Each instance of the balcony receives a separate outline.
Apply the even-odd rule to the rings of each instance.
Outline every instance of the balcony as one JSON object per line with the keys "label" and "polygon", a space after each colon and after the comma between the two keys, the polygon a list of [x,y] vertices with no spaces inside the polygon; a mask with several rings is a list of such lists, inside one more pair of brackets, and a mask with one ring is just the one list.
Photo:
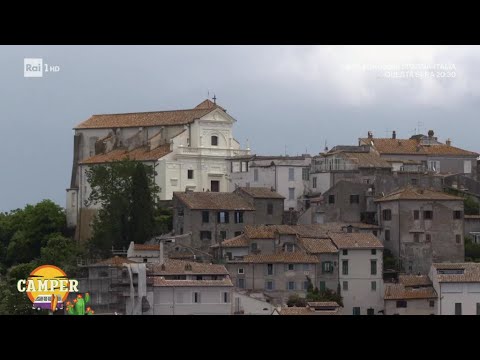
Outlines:
{"label": "balcony", "polygon": [[229,148],[195,147],[191,147],[179,146],[178,151],[179,149],[179,154],[191,156],[209,156],[224,157],[241,156],[245,156],[250,154],[250,150],[234,149]]}

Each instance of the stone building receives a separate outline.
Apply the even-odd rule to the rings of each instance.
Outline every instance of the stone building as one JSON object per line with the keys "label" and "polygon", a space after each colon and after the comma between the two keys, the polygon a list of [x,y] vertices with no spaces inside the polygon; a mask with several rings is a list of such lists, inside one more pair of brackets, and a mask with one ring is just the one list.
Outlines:
{"label": "stone building", "polygon": [[384,303],[385,301],[385,315],[437,315],[438,296],[433,286],[432,282],[427,275],[400,275],[397,283],[389,284],[385,284]]}

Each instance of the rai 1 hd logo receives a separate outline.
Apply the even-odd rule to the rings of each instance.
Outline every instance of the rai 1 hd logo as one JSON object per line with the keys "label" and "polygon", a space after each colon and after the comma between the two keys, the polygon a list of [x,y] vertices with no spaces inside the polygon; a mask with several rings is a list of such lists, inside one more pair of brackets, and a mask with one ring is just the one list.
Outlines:
{"label": "rai 1 hd logo", "polygon": [[85,307],[90,300],[90,296],[87,292],[84,297],[79,293],[72,302],[66,302],[69,293],[78,293],[78,281],[73,279],[69,279],[63,270],[53,265],[42,265],[33,270],[30,274],[27,279],[22,279],[17,282],[17,288],[19,292],[25,292],[32,303],[32,309],[41,310],[48,310],[54,312],[60,310],[65,310],[67,314],[74,315],[91,315],[95,312],[89,307]]}

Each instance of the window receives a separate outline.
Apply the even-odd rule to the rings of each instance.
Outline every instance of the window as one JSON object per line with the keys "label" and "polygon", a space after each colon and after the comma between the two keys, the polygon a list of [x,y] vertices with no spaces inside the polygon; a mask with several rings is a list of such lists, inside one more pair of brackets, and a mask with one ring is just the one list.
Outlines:
{"label": "window", "polygon": [[429,211],[424,211],[424,219],[427,220],[432,220],[433,218],[433,211],[427,210]]}
{"label": "window", "polygon": [[372,281],[371,284],[371,291],[376,291],[377,287],[377,285],[376,281]]}
{"label": "window", "polygon": [[370,260],[371,266],[371,275],[377,275],[377,260]]}
{"label": "window", "polygon": [[242,211],[235,211],[235,215],[234,213],[235,219],[235,223],[243,223],[243,218],[244,212]]}
{"label": "window", "polygon": [[244,274],[244,268],[238,268],[238,274]]}
{"label": "window", "polygon": [[209,211],[202,211],[202,223],[209,223]]}
{"label": "window", "polygon": [[289,272],[290,271],[294,271],[295,269],[295,265],[293,264],[288,264],[287,268]]}
{"label": "window", "polygon": [[418,243],[420,238],[420,234],[418,233],[414,233],[413,236],[413,241]]}
{"label": "window", "polygon": [[412,178],[411,181],[411,185],[416,186],[418,182],[416,178]]}
{"label": "window", "polygon": [[343,249],[342,252],[343,255],[346,256],[348,255],[348,249]]}
{"label": "window", "polygon": [[200,239],[203,240],[211,240],[211,232],[209,231],[201,231],[200,234]]}
{"label": "window", "polygon": [[294,281],[291,281],[287,282],[287,290],[295,290],[295,283]]}
{"label": "window", "polygon": [[225,231],[220,231],[220,237],[222,241],[226,239],[227,237],[227,232]]}
{"label": "window", "polygon": [[285,248],[286,252],[293,252],[294,250],[294,244],[290,243],[287,243]]}
{"label": "window", "polygon": [[289,200],[294,200],[295,198],[295,188],[289,188]]}
{"label": "window", "polygon": [[376,255],[376,249],[372,249],[371,252],[372,255]]}
{"label": "window", "polygon": [[368,308],[367,311],[367,315],[374,315],[374,309],[372,308]]}
{"label": "window", "polygon": [[218,146],[218,136],[211,136],[211,145],[214,146]]}
{"label": "window", "polygon": [[425,242],[427,243],[431,243],[431,234],[425,234]]}
{"label": "window", "polygon": [[235,231],[234,233],[234,237],[240,236],[242,233],[241,231]]}
{"label": "window", "polygon": [[218,223],[229,223],[229,212],[227,211],[220,211],[222,212],[218,212]]}
{"label": "window", "polygon": [[307,181],[309,180],[309,168],[302,168],[302,180]]}
{"label": "window", "polygon": [[238,288],[244,289],[245,287],[245,279],[243,278],[238,278],[237,280]]}
{"label": "window", "polygon": [[373,232],[372,232],[374,236],[377,236],[378,235],[378,231],[377,230],[373,230]]}
{"label": "window", "polygon": [[420,214],[419,210],[415,210],[413,211],[414,219],[415,220],[419,220],[420,216]]}
{"label": "window", "polygon": [[363,183],[366,184],[370,184],[370,179],[366,178],[367,179],[363,179]]}
{"label": "window", "polygon": [[193,295],[193,303],[201,303],[201,296],[199,295],[202,295],[198,292],[194,292]]}
{"label": "window", "polygon": [[[435,305],[435,301],[433,300],[429,300],[429,307],[434,307]],[[477,310],[478,308],[478,303],[477,305]]]}
{"label": "window", "polygon": [[251,244],[251,249],[252,251],[256,251],[257,249],[257,243],[253,242]]}
{"label": "window", "polygon": [[407,301],[403,300],[397,300],[396,303],[396,307],[399,308],[407,308]]}
{"label": "window", "polygon": [[147,258],[143,258],[143,263],[147,263],[148,261],[148,259]]}
{"label": "window", "polygon": [[268,290],[274,290],[274,282],[271,280],[267,280],[269,281],[266,281],[265,285],[265,289]]}
{"label": "window", "polygon": [[232,252],[226,252],[226,257],[228,260],[232,260]]}
{"label": "window", "polygon": [[462,235],[458,234],[456,236],[456,244],[461,244],[461,236]]}
{"label": "window", "polygon": [[435,172],[440,172],[440,161],[436,160],[429,160],[428,163],[428,169]]}
{"label": "window", "polygon": [[357,316],[361,314],[360,311],[360,307],[353,307],[353,315],[357,315]]}
{"label": "window", "polygon": [[223,303],[228,303],[230,302],[230,298],[229,300],[230,296],[228,295],[231,295],[227,292],[223,292],[223,296],[222,297]]}
{"label": "window", "polygon": [[386,209],[382,211],[383,215],[383,220],[386,221],[391,221],[391,211],[390,209]]}
{"label": "window", "polygon": [[178,208],[177,211],[177,215],[180,216],[184,216],[184,209],[182,208]]}
{"label": "window", "polygon": [[181,236],[183,233],[183,227],[180,227],[180,228],[179,232]]}
{"label": "window", "polygon": [[350,204],[359,204],[359,195],[350,195]]}
{"label": "window", "polygon": [[348,260],[342,260],[342,275],[348,275]]}
{"label": "window", "polygon": [[267,215],[272,215],[273,213],[273,205],[272,203],[268,203],[267,206]]}
{"label": "window", "polygon": [[326,285],[325,281],[320,281],[320,292],[325,292],[326,290]]}
{"label": "window", "polygon": [[455,303],[455,315],[462,315],[462,303]]}
{"label": "window", "polygon": [[296,169],[292,168],[289,168],[289,181],[293,181],[295,180],[294,175],[294,170]]}
{"label": "window", "polygon": [[305,271],[309,271],[310,269],[310,264],[304,264],[303,267],[304,272]]}
{"label": "window", "polygon": [[454,219],[462,219],[463,216],[462,211],[454,211],[453,214]]}
{"label": "window", "polygon": [[480,315],[480,303],[476,303],[476,315]]}
{"label": "window", "polygon": [[255,168],[254,171],[254,182],[258,182],[258,169]]}
{"label": "window", "polygon": [[322,262],[322,273],[332,273],[333,271],[333,267],[331,262],[329,261],[324,261],[326,262]]}
{"label": "window", "polygon": [[390,241],[390,231],[391,230],[387,229],[385,231],[385,241]]}
{"label": "window", "polygon": [[334,204],[335,202],[335,195],[329,195],[328,198],[328,203],[330,204]]}
{"label": "window", "polygon": [[187,178],[190,179],[194,179],[194,170],[188,170],[187,173]]}
{"label": "window", "polygon": [[213,192],[219,192],[220,190],[220,184],[219,180],[211,180],[211,187],[210,191]]}
{"label": "window", "polygon": [[317,187],[317,177],[313,177],[312,182],[312,187],[315,188]]}
{"label": "window", "polygon": [[308,290],[309,283],[308,281],[304,281],[302,284],[302,290]]}
{"label": "window", "polygon": [[273,275],[273,264],[267,264],[267,275]]}
{"label": "window", "polygon": [[203,280],[203,276],[201,275],[197,275],[196,278],[196,280]]}

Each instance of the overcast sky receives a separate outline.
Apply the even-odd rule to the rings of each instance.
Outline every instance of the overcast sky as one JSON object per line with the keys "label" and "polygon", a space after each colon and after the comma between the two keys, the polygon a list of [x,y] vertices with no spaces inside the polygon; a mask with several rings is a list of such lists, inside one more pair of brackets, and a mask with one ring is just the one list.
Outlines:
{"label": "overcast sky", "polygon": [[[480,48],[476,46],[17,46],[0,46],[0,211],[7,211],[48,198],[64,207],[65,192],[70,180],[73,152],[73,127],[93,114],[164,110],[191,108],[215,93],[219,104],[238,120],[234,129],[234,136],[244,146],[247,138],[254,153],[280,155],[286,152],[291,155],[321,152],[326,140],[329,147],[339,144],[354,144],[370,130],[378,137],[390,136],[392,130],[396,130],[399,138],[409,137],[416,132],[420,121],[422,134],[432,128],[441,141],[451,137],[453,145],[479,152],[480,76]],[[23,78],[24,58],[43,58],[44,63],[61,67],[58,73],[44,73],[43,78]],[[403,70],[392,66],[403,66],[404,72],[406,64],[416,64],[412,71],[421,73],[395,73]],[[444,66],[427,74],[419,67],[440,64]]]}

